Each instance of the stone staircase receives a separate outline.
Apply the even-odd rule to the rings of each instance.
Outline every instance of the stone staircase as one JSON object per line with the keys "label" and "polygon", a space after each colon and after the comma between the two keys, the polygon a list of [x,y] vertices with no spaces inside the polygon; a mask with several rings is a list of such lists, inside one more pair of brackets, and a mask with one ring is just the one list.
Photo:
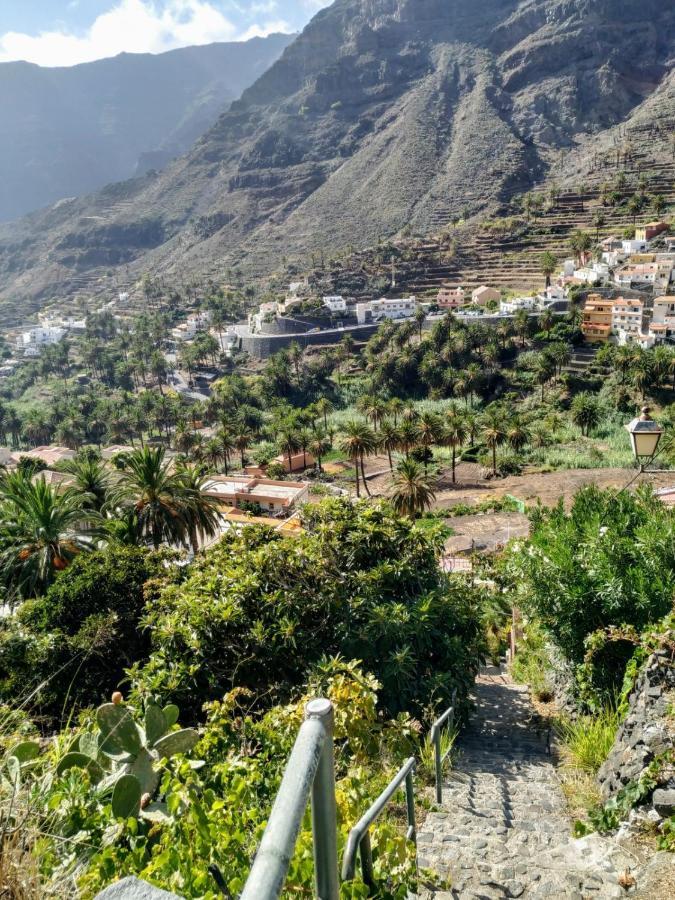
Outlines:
{"label": "stone staircase", "polygon": [[445,785],[443,809],[429,814],[418,836],[419,866],[433,870],[451,882],[448,890],[423,894],[424,900],[497,900],[501,898],[572,898],[576,900],[616,898],[626,895],[618,879],[634,862],[620,847],[596,835],[574,840],[550,750],[548,729],[539,721],[530,702],[528,689],[515,684],[498,669],[490,668],[477,679],[475,694],[478,710],[458,743],[459,757]]}

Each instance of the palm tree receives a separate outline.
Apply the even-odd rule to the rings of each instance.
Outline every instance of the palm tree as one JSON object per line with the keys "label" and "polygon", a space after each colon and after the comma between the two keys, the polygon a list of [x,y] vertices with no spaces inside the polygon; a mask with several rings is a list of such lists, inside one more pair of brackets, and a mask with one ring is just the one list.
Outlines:
{"label": "palm tree", "polygon": [[550,308],[546,308],[541,313],[538,320],[539,329],[545,333],[548,340],[551,328],[554,322],[554,317]]}
{"label": "palm tree", "polygon": [[241,469],[246,468],[246,451],[250,446],[253,440],[253,433],[250,428],[241,424],[237,424],[236,432],[233,438],[233,443],[234,447],[240,454]]}
{"label": "palm tree", "polygon": [[306,428],[300,428],[297,434],[299,444],[303,454],[303,470],[307,468],[307,458],[306,458],[308,447],[313,439],[313,432]]}
{"label": "palm tree", "polygon": [[598,212],[594,216],[592,222],[593,225],[596,229],[596,244],[599,244],[600,229],[604,227],[606,223],[606,219],[602,212]]}
{"label": "palm tree", "polygon": [[216,437],[220,445],[221,449],[224,466],[224,472],[227,477],[228,474],[228,470],[230,455],[236,449],[234,438],[230,429],[223,425],[217,432]]}
{"label": "palm tree", "polygon": [[515,313],[513,321],[515,330],[521,339],[521,345],[524,349],[526,339],[529,333],[530,323],[529,316],[526,310],[520,309]]}
{"label": "palm tree", "polygon": [[42,475],[31,481],[29,476],[17,472],[3,478],[0,487],[0,575],[10,603],[39,595],[51,584],[57,573],[65,569],[78,554],[93,548],[91,526],[95,519],[94,513],[86,509],[81,492],[71,488],[59,492],[47,483]]}
{"label": "palm tree", "polygon": [[541,386],[541,401],[544,402],[544,393],[546,384],[552,379],[555,374],[555,364],[551,358],[547,353],[539,353],[536,358],[534,370],[535,381]]}
{"label": "palm tree", "polygon": [[379,438],[380,447],[387,453],[390,469],[393,472],[393,464],[392,453],[399,449],[401,442],[401,433],[399,428],[390,420],[385,420],[382,424],[380,429]]}
{"label": "palm tree", "polygon": [[334,409],[332,402],[326,397],[322,397],[316,401],[315,408],[318,414],[323,417],[324,427],[326,432],[328,429],[328,422],[327,420],[328,416]]}
{"label": "palm tree", "polygon": [[514,416],[508,425],[507,430],[507,441],[509,445],[514,451],[519,452],[530,443],[531,439],[530,431],[520,417]]}
{"label": "palm tree", "polygon": [[418,446],[418,430],[414,421],[404,420],[398,429],[400,437],[400,448],[408,457],[414,448]]}
{"label": "palm tree", "polygon": [[540,258],[540,268],[542,273],[545,277],[545,287],[548,288],[551,283],[551,277],[556,270],[558,262],[556,257],[549,251],[545,251]]}
{"label": "palm tree", "polygon": [[653,367],[648,359],[643,359],[632,369],[632,381],[635,387],[640,391],[642,399],[644,402],[648,390],[654,383],[655,377]]}
{"label": "palm tree", "polygon": [[404,459],[398,465],[393,480],[393,488],[391,496],[392,504],[398,514],[414,518],[432,506],[436,496],[435,489],[436,483],[434,478],[424,473],[418,463],[411,459]]}
{"label": "palm tree", "polygon": [[317,432],[309,443],[308,450],[317,461],[319,473],[323,472],[322,463],[322,459],[329,451],[331,447],[331,443],[329,438],[325,433]]}
{"label": "palm tree", "polygon": [[642,210],[644,205],[642,197],[638,194],[634,194],[629,200],[627,205],[627,209],[633,220],[633,226],[635,226],[637,217]]}
{"label": "palm tree", "polygon": [[341,444],[342,451],[348,455],[354,466],[356,475],[356,485],[357,497],[360,497],[359,464],[366,493],[370,494],[365,476],[364,461],[365,456],[372,454],[378,445],[374,434],[365,422],[350,420],[344,425],[344,434]]}
{"label": "palm tree", "polygon": [[185,526],[190,545],[195,556],[199,553],[200,538],[212,537],[217,534],[220,528],[220,518],[218,510],[218,500],[204,493],[207,481],[198,467],[187,467],[180,472],[181,489],[180,500]]}
{"label": "palm tree", "polygon": [[422,335],[423,327],[427,319],[427,313],[425,309],[420,305],[416,310],[414,316],[415,322],[418,328],[419,340],[422,341]]}
{"label": "palm tree", "polygon": [[90,456],[85,456],[62,462],[59,467],[61,471],[74,476],[76,489],[83,495],[83,507],[97,513],[101,513],[107,501],[111,485],[108,471],[101,460]]}
{"label": "palm tree", "polygon": [[662,215],[666,207],[666,202],[664,197],[662,194],[658,194],[652,197],[652,208],[656,216],[659,217]]}
{"label": "palm tree", "polygon": [[468,429],[465,420],[454,409],[448,416],[447,423],[445,429],[445,442],[452,450],[452,482],[456,484],[456,459],[457,451],[466,442],[468,435]]}
{"label": "palm tree", "polygon": [[424,469],[426,475],[428,467],[428,458],[431,453],[431,448],[441,440],[443,431],[441,422],[438,416],[433,413],[427,412],[423,412],[420,416],[416,424],[418,438],[417,439],[418,445],[425,449]]}
{"label": "palm tree", "polygon": [[582,262],[585,255],[592,246],[592,240],[589,234],[579,229],[574,232],[570,238],[570,246],[575,255],[575,258],[580,262]]}
{"label": "palm tree", "polygon": [[206,442],[203,449],[203,458],[213,469],[218,470],[222,457],[222,447],[220,442],[217,437],[213,437]]}
{"label": "palm tree", "polygon": [[301,447],[300,441],[297,433],[287,426],[279,435],[278,444],[281,451],[287,457],[289,469],[289,473],[293,473],[293,457]]}
{"label": "palm tree", "polygon": [[386,404],[380,398],[376,397],[364,396],[361,400],[358,405],[359,410],[373,426],[374,430],[377,431],[379,425],[385,418],[387,413]]}
{"label": "palm tree", "polygon": [[405,405],[404,401],[397,397],[390,399],[388,406],[388,411],[393,417],[395,427],[398,427],[398,418],[402,415]]}
{"label": "palm tree", "polygon": [[551,359],[552,359],[557,367],[557,372],[558,376],[562,375],[563,368],[570,362],[572,354],[571,349],[568,345],[562,342],[559,342],[552,345],[549,349]]}
{"label": "palm tree", "polygon": [[135,510],[139,534],[157,549],[163,542],[179,544],[184,542],[189,530],[189,519],[185,506],[186,497],[185,484],[181,472],[171,472],[169,462],[165,462],[165,449],[144,447],[128,455],[116,497],[116,504],[123,509],[129,505]]}
{"label": "palm tree", "polygon": [[507,440],[507,431],[505,425],[503,414],[498,409],[488,409],[482,417],[480,427],[481,438],[492,454],[492,472],[495,477],[497,474],[497,469],[496,454],[497,448]]}
{"label": "palm tree", "polygon": [[601,415],[599,404],[595,396],[587,392],[582,392],[574,397],[571,407],[571,412],[572,420],[581,430],[583,436],[587,436],[594,427],[599,423]]}

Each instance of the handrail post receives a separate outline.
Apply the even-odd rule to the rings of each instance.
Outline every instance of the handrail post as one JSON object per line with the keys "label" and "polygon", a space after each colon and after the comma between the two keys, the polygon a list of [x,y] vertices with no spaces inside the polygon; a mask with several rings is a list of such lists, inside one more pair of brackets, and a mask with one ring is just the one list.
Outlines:
{"label": "handrail post", "polygon": [[442,771],[441,748],[441,735],[440,728],[434,727],[434,733],[433,737],[435,761],[436,787],[436,800],[438,804],[441,804],[443,799],[442,790]]}
{"label": "handrail post", "polygon": [[372,857],[372,848],[370,838],[370,832],[367,828],[359,844],[359,854],[360,858],[363,882],[372,890],[376,887],[375,882]]}
{"label": "handrail post", "polygon": [[332,703],[324,698],[308,702],[305,709],[305,718],[320,720],[326,732],[326,736],[312,788],[312,820],[315,872],[315,883],[318,900],[339,900],[339,887],[337,841],[337,817],[335,787],[335,771],[333,738],[334,716]]}
{"label": "handrail post", "polygon": [[414,797],[414,788],[413,769],[406,776],[406,800],[407,806],[408,828],[407,838],[417,844],[416,823]]}

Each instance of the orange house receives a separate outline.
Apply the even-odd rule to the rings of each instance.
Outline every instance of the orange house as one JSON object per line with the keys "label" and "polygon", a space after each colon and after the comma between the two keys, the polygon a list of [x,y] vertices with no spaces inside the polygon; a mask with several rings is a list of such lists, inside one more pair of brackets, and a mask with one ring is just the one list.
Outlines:
{"label": "orange house", "polygon": [[596,294],[590,294],[586,302],[582,316],[582,332],[586,341],[595,343],[607,341],[611,335],[612,327],[613,300],[607,300]]}

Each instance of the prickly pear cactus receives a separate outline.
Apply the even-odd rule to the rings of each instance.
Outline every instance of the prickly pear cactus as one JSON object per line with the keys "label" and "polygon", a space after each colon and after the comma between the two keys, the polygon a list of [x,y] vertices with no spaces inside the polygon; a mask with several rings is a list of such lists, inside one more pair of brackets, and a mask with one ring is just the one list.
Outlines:
{"label": "prickly pear cactus", "polygon": [[162,760],[192,750],[200,738],[194,729],[170,730],[178,720],[179,710],[174,704],[162,708],[151,700],[146,704],[142,726],[137,723],[130,707],[125,706],[120,694],[116,692],[113,703],[104,704],[97,709],[96,717],[100,732],[98,736],[90,733],[81,735],[78,742],[59,762],[58,774],[76,766],[87,770],[91,778],[104,793],[112,788],[112,808],[116,819],[142,816],[156,822],[169,817],[164,804],[151,801],[159,783],[158,763]]}

